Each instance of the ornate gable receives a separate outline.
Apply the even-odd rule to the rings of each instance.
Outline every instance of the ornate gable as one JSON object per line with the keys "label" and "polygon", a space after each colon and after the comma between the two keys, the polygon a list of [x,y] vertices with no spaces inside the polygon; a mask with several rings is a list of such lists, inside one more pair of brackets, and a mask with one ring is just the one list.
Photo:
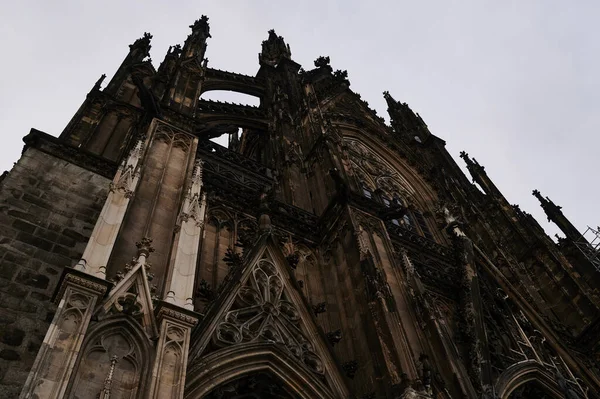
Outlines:
{"label": "ornate gable", "polygon": [[218,302],[218,311],[208,316],[212,320],[205,320],[204,329],[193,353],[199,354],[191,362],[200,361],[208,355],[214,356],[218,351],[234,346],[244,346],[253,347],[258,344],[274,345],[300,364],[318,380],[325,381],[335,392],[343,388],[343,381],[326,341],[316,326],[311,309],[294,283],[294,279],[284,256],[273,240],[272,235],[268,233],[259,240],[233,285],[225,287],[226,291]]}
{"label": "ornate gable", "polygon": [[96,312],[100,318],[113,314],[124,314],[132,317],[138,321],[144,328],[149,337],[154,337],[158,336],[158,329],[154,314],[154,309],[152,297],[152,289],[149,283],[152,279],[152,274],[146,271],[150,265],[137,259],[134,259],[126,265],[125,274],[119,272],[116,277],[118,281],[107,297],[98,308]]}

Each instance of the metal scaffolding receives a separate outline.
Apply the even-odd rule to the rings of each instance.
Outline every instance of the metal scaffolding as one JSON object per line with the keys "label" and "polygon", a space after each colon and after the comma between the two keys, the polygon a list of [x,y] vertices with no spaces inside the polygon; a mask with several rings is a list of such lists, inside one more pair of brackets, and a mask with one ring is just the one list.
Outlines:
{"label": "metal scaffolding", "polygon": [[600,272],[600,227],[594,229],[588,226],[586,230],[582,235],[580,239],[574,242],[579,249],[594,266]]}

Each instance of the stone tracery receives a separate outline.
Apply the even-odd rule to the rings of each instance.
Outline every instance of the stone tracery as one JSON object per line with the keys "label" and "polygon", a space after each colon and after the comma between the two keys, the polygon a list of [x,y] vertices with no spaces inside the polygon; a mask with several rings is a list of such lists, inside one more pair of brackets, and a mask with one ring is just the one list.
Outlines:
{"label": "stone tracery", "polygon": [[315,348],[306,337],[302,329],[300,315],[294,304],[290,301],[284,281],[277,268],[272,262],[266,259],[261,259],[254,267],[247,283],[241,287],[236,296],[233,308],[226,312],[213,335],[214,342],[222,346],[261,341],[266,342],[273,342],[281,344],[293,355],[301,360],[309,369],[318,374],[324,374],[324,368],[321,360],[315,352]]}
{"label": "stone tracery", "polygon": [[390,199],[398,198],[399,199],[410,200],[414,195],[414,190],[406,180],[384,160],[365,145],[357,140],[345,138],[343,142],[347,145],[348,150],[351,155],[351,163],[353,171],[359,179],[362,184],[364,184],[374,191],[380,190]]}

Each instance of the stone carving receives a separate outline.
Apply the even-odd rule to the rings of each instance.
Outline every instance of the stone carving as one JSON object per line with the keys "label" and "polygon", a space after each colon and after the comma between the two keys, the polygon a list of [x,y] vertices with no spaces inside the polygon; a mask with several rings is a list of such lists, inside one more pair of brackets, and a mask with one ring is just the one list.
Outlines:
{"label": "stone carving", "polygon": [[300,260],[300,255],[297,253],[293,253],[285,257],[290,267],[295,270],[297,267]]}
{"label": "stone carving", "polygon": [[366,184],[373,191],[380,189],[390,200],[396,198],[400,198],[408,202],[414,195],[414,190],[406,180],[390,165],[380,157],[372,150],[360,142],[356,140],[345,138],[343,143],[347,146],[351,159],[352,170],[363,184]]}
{"label": "stone carving", "polygon": [[342,333],[341,329],[339,329],[334,331],[326,333],[327,338],[333,347],[334,346],[341,341],[342,337]]}
{"label": "stone carving", "polygon": [[202,15],[200,19],[196,20],[193,24],[189,26],[195,34],[196,33],[197,33],[201,35],[205,38],[207,38],[211,37],[210,32],[210,27],[208,23],[209,18],[205,15]]}
{"label": "stone carving", "polygon": [[197,159],[194,169],[192,179],[192,184],[185,198],[182,210],[179,216],[180,222],[187,222],[190,218],[194,220],[197,227],[202,227],[204,222],[204,210],[206,202],[206,194],[201,194],[200,191],[202,184],[202,161]]}
{"label": "stone carving", "polygon": [[196,294],[199,297],[205,300],[210,301],[214,298],[215,293],[214,292],[211,288],[211,286],[205,279],[201,279],[199,283],[198,288]]}
{"label": "stone carving", "polygon": [[150,43],[153,36],[149,33],[148,32],[144,32],[143,37],[135,40],[134,43],[129,46],[132,53],[135,50],[139,50],[143,54],[142,58],[148,55],[151,47]]}
{"label": "stone carving", "polygon": [[328,56],[319,56],[314,62],[315,67],[320,68],[329,67],[330,65],[330,57]]}
{"label": "stone carving", "polygon": [[234,251],[232,247],[228,247],[224,258],[223,259],[230,269],[230,271],[236,270],[243,265],[243,257],[239,253]]}
{"label": "stone carving", "polygon": [[321,302],[316,305],[313,305],[313,312],[317,315],[321,314],[326,312],[326,302]]}
{"label": "stone carving", "polygon": [[318,355],[314,352],[314,348],[302,331],[299,312],[288,298],[282,277],[279,273],[276,266],[267,259],[263,259],[254,266],[248,282],[241,288],[236,296],[234,307],[226,313],[213,334],[213,339],[216,344],[224,346],[259,341],[274,342],[282,344],[292,355],[300,359],[309,369],[318,374],[324,374],[324,367]]}
{"label": "stone carving", "polygon": [[289,46],[284,41],[283,37],[277,35],[273,29],[269,30],[269,36],[267,40],[262,42],[262,51],[259,55],[259,61],[261,65],[275,66],[283,59],[291,59],[291,51]]}
{"label": "stone carving", "polygon": [[342,364],[342,368],[347,376],[351,379],[355,378],[356,373],[358,370],[358,362],[354,360],[352,360],[346,362]]}

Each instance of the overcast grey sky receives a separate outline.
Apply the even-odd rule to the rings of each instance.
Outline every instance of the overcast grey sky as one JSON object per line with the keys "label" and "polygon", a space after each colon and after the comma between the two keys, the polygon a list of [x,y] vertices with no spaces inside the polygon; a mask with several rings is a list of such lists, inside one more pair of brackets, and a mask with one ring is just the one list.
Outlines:
{"label": "overcast grey sky", "polygon": [[388,120],[382,90],[387,90],[422,116],[434,134],[446,140],[449,152],[463,165],[457,154],[463,149],[480,162],[510,202],[533,214],[548,232],[555,233],[531,192],[535,187],[555,201],[580,230],[600,224],[598,170],[600,118],[600,80],[599,1],[483,1],[397,1],[322,0],[318,1],[186,1],[130,0],[20,1],[0,3],[0,38],[3,54],[0,66],[0,127],[1,131],[0,170],[10,169],[21,153],[23,136],[33,127],[58,136],[102,72],[110,78],[128,51],[127,46],[146,31],[153,33],[151,56],[156,67],[170,45],[184,42],[192,22],[204,13],[210,17],[211,31],[207,54],[211,67],[253,75],[258,69],[257,52],[271,27],[291,45],[293,59],[308,69],[319,55],[329,55],[334,69],[348,69],[351,88]]}

